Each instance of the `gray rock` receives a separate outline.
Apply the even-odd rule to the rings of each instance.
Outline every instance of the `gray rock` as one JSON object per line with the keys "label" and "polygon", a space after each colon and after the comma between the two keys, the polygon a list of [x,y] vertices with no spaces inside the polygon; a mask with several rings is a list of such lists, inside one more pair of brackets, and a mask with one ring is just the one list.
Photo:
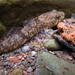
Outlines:
{"label": "gray rock", "polygon": [[[40,75],[42,74],[41,73],[42,73],[44,74],[41,75],[44,75],[46,74],[44,73],[52,72],[56,75],[75,75],[75,64],[71,63],[66,60],[64,60],[60,58],[56,57],[56,56],[46,52],[43,52],[39,53],[37,60],[37,63],[39,67],[38,67],[41,71],[42,72],[39,74]],[[43,68],[47,69],[48,70],[43,70]]]}
{"label": "gray rock", "polygon": [[25,59],[23,62],[22,62],[24,66],[28,63]]}
{"label": "gray rock", "polygon": [[37,52],[39,49],[37,46],[36,48],[33,49]]}
{"label": "gray rock", "polygon": [[23,47],[22,48],[22,52],[25,52],[23,53],[28,52],[29,52],[30,48],[29,46],[25,46]]}
{"label": "gray rock", "polygon": [[34,57],[29,57],[33,60],[36,58]]}
{"label": "gray rock", "polygon": [[16,50],[15,49],[14,54],[17,54],[21,52],[21,49],[20,48]]}
{"label": "gray rock", "polygon": [[31,62],[30,66],[34,66],[36,63],[36,61],[35,60]]}
{"label": "gray rock", "polygon": [[33,70],[30,66],[27,70],[28,73],[32,72]]}
{"label": "gray rock", "polygon": [[31,56],[33,56],[37,55],[37,52],[36,51],[32,51],[31,54]]}
{"label": "gray rock", "polygon": [[12,66],[12,64],[8,62],[4,62],[3,65],[4,67],[11,66]]}

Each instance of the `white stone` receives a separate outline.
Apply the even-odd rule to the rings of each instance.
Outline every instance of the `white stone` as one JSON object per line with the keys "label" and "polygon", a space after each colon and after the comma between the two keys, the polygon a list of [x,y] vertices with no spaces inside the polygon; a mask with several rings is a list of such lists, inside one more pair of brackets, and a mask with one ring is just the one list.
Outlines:
{"label": "white stone", "polygon": [[33,56],[37,55],[37,52],[33,51],[31,52],[31,56]]}

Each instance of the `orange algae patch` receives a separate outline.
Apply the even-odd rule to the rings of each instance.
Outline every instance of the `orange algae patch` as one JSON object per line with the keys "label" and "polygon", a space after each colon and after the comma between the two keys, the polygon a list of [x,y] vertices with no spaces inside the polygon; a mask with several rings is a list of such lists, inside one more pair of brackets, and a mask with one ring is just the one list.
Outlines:
{"label": "orange algae patch", "polygon": [[[75,19],[67,19],[67,22],[60,22],[57,26],[58,29],[61,36],[66,40],[71,42],[71,44],[75,44],[75,21],[74,23]],[[73,22],[73,20],[74,20],[74,21]]]}

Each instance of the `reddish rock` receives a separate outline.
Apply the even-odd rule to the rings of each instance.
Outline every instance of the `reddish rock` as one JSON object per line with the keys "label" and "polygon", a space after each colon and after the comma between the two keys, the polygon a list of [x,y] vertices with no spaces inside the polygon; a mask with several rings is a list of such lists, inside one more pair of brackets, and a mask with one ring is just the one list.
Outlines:
{"label": "reddish rock", "polygon": [[20,61],[23,57],[23,55],[19,55],[18,58]]}
{"label": "reddish rock", "polygon": [[27,71],[23,71],[24,75],[28,75]]}
{"label": "reddish rock", "polygon": [[17,57],[16,56],[12,56],[7,59],[10,63],[18,63],[19,61]]}

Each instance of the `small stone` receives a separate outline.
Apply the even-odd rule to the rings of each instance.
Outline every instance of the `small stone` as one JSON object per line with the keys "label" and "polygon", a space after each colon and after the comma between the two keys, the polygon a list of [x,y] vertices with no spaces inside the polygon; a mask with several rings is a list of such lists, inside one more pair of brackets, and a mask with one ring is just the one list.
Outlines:
{"label": "small stone", "polygon": [[18,63],[19,61],[17,57],[16,56],[12,56],[7,59],[7,60],[12,63]]}
{"label": "small stone", "polygon": [[33,60],[36,58],[34,57],[29,57]]}
{"label": "small stone", "polygon": [[30,66],[34,66],[36,63],[36,61],[35,60],[31,62]]}
{"label": "small stone", "polygon": [[45,31],[45,35],[46,34],[50,32],[53,32],[53,29],[46,29]]}
{"label": "small stone", "polygon": [[40,49],[36,47],[36,48],[33,49],[36,51],[38,51]]}
{"label": "small stone", "polygon": [[29,73],[33,71],[33,70],[30,66],[27,71]]}
{"label": "small stone", "polygon": [[28,68],[30,65],[28,62],[25,66],[24,64],[25,68]]}
{"label": "small stone", "polygon": [[71,56],[70,55],[67,59],[71,61],[73,60]]}
{"label": "small stone", "polygon": [[24,55],[25,60],[27,57],[27,55]]}
{"label": "small stone", "polygon": [[20,61],[23,57],[23,55],[19,55],[18,58]]}
{"label": "small stone", "polygon": [[28,63],[26,60],[22,62],[24,66]]}
{"label": "small stone", "polygon": [[29,46],[25,46],[23,47],[22,48],[22,52],[25,52],[23,53],[28,52],[29,52],[30,48]]}
{"label": "small stone", "polygon": [[44,47],[46,48],[54,51],[55,50],[60,50],[61,48],[60,44],[54,39],[51,39],[49,40],[44,43]]}
{"label": "small stone", "polygon": [[43,51],[48,52],[48,50],[47,49],[43,49]]}
{"label": "small stone", "polygon": [[11,66],[12,66],[12,64],[8,62],[4,62],[3,65],[4,67]]}
{"label": "small stone", "polygon": [[37,52],[33,51],[31,52],[31,56],[33,56],[37,55]]}
{"label": "small stone", "polygon": [[19,54],[21,51],[21,49],[18,49],[14,51],[14,54]]}
{"label": "small stone", "polygon": [[28,75],[29,74],[25,71],[23,71],[24,75]]}
{"label": "small stone", "polygon": [[5,54],[2,55],[4,61],[5,60],[6,60],[7,57],[9,57],[9,55]]}
{"label": "small stone", "polygon": [[4,71],[2,70],[0,70],[0,75],[4,75]]}
{"label": "small stone", "polygon": [[33,61],[29,58],[26,59],[28,63],[31,63]]}
{"label": "small stone", "polygon": [[32,68],[34,73],[35,69],[36,71],[36,66],[34,66]]}

